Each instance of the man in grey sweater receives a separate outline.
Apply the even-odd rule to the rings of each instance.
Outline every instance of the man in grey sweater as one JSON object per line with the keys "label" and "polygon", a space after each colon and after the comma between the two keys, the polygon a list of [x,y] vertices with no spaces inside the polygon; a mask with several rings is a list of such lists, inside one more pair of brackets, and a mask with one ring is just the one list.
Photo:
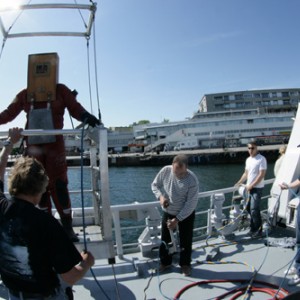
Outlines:
{"label": "man in grey sweater", "polygon": [[188,277],[191,273],[191,260],[192,244],[193,230],[195,215],[195,211],[198,201],[199,185],[198,180],[194,173],[188,169],[188,158],[184,155],[176,155],[173,160],[172,165],[163,167],[157,175],[152,183],[152,190],[157,199],[159,200],[163,210],[161,236],[162,242],[159,253],[161,262],[159,270],[161,272],[172,265],[172,256],[168,250],[168,245],[171,241],[170,230],[174,230],[178,227],[179,231],[180,249],[180,259],[179,263],[183,274]]}

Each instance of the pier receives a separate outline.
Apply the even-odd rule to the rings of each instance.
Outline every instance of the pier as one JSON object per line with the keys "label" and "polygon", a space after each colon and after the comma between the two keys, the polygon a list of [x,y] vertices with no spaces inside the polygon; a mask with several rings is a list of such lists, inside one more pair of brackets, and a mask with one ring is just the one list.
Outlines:
{"label": "pier", "polygon": [[[172,163],[173,157],[179,154],[185,154],[188,156],[190,165],[224,164],[237,164],[244,163],[246,159],[249,155],[246,147],[229,148],[225,149],[221,148],[205,149],[188,150],[160,152],[138,153],[126,153],[108,154],[108,160],[109,166],[123,167],[130,166],[164,166]],[[282,144],[276,145],[259,146],[258,148],[260,153],[265,156],[268,162],[275,162],[279,156],[279,149]],[[81,157],[78,155],[68,155],[67,160],[68,166],[77,166],[81,164]],[[90,160],[88,156],[84,154],[83,161],[83,165],[87,166],[90,165]],[[8,163],[9,167],[13,163],[16,156],[12,155],[10,158]]]}
{"label": "pier", "polygon": [[[109,154],[108,162],[110,166],[116,166],[120,167],[125,166],[161,166],[171,164],[174,156],[180,154],[185,154],[188,156],[190,165],[220,164],[237,163],[244,163],[249,154],[245,145],[244,147],[230,148],[221,148],[205,149],[187,150],[175,151],[140,153],[131,153]],[[274,162],[279,156],[278,150],[282,144],[278,145],[274,145],[258,146],[259,152],[266,157],[268,162]]]}

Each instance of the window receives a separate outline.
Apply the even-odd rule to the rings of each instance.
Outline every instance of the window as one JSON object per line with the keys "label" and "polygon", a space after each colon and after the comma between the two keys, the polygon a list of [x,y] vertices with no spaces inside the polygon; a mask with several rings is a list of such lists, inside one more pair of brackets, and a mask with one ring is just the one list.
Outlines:
{"label": "window", "polygon": [[277,92],[272,92],[272,98],[276,98],[277,96]]}
{"label": "window", "polygon": [[290,103],[293,105],[294,105],[298,104],[299,100],[295,99],[291,99]]}
{"label": "window", "polygon": [[224,107],[224,105],[222,104],[215,104],[215,108],[217,109],[221,109],[221,111]]}
{"label": "window", "polygon": [[214,96],[214,99],[217,100],[223,100],[223,97],[221,96]]}
{"label": "window", "polygon": [[282,92],[282,97],[289,97],[289,92]]}
{"label": "window", "polygon": [[242,100],[243,99],[243,95],[241,94],[236,94],[235,96],[235,100]]}

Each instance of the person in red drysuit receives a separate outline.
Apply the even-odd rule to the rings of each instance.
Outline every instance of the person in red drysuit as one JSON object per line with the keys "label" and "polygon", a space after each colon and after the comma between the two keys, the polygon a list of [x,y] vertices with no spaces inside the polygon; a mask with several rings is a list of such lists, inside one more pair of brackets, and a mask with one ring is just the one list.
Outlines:
{"label": "person in red drysuit", "polygon": [[[34,157],[42,163],[46,170],[49,180],[48,191],[44,194],[40,203],[40,208],[46,210],[51,214],[51,203],[50,194],[60,216],[62,225],[72,241],[78,241],[78,237],[74,232],[72,226],[72,218],[71,203],[68,188],[67,167],[64,140],[62,135],[57,135],[54,142],[38,144],[28,144],[28,138],[25,138],[25,155]],[[55,101],[51,101],[50,106],[53,122],[54,129],[63,129],[64,113],[66,107],[72,117],[93,127],[100,125],[100,121],[94,116],[86,111],[84,107],[76,100],[76,94],[71,91],[68,87],[62,84],[56,84],[56,96]],[[15,119],[21,111],[25,111],[27,119],[25,128],[29,128],[28,123],[29,115],[31,110],[47,108],[48,102],[40,102],[30,103],[27,98],[27,88],[18,93],[13,101],[4,111],[0,113],[0,125],[7,123]]]}

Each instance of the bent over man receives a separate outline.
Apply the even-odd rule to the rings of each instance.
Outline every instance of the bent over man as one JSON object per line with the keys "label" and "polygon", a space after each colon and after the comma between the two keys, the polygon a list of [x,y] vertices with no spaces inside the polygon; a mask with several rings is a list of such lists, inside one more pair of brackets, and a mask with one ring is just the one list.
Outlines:
{"label": "bent over man", "polygon": [[177,225],[179,229],[180,249],[180,259],[179,263],[183,274],[188,277],[191,273],[191,258],[192,248],[193,228],[195,216],[195,211],[198,201],[199,185],[197,177],[192,171],[188,169],[188,158],[184,155],[176,155],[173,160],[172,165],[166,166],[159,171],[152,184],[152,190],[157,199],[159,200],[163,210],[161,236],[162,242],[159,253],[161,263],[159,271],[162,272],[172,264],[172,257],[168,252],[168,245],[171,241],[170,231],[176,230]]}

